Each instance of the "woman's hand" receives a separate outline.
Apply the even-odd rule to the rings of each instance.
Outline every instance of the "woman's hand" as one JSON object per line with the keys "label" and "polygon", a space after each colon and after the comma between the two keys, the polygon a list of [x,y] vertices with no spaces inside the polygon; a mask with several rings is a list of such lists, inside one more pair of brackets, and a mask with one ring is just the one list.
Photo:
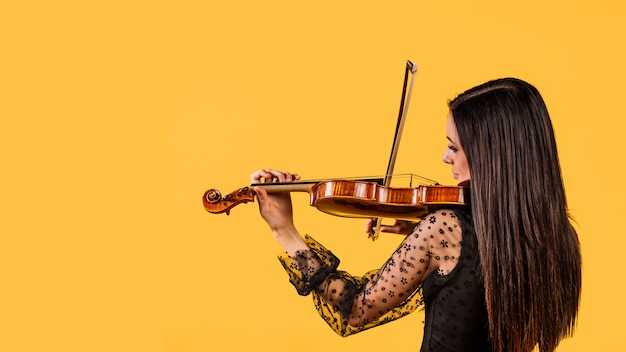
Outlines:
{"label": "woman's hand", "polygon": [[[258,186],[253,188],[257,195],[261,215],[273,231],[277,231],[287,227],[293,227],[293,218],[291,198],[289,192],[269,193],[262,187]],[[292,182],[300,179],[299,175],[277,170],[267,169],[262,169],[251,174],[250,179],[253,184],[283,182]]]}
{"label": "woman's hand", "polygon": [[[381,225],[380,230],[382,232],[398,234],[404,235],[408,235],[416,224],[413,222],[401,220],[397,220],[393,226],[385,225]],[[370,233],[374,224],[373,219],[368,219],[365,228],[365,233]]]}
{"label": "woman's hand", "polygon": [[[291,198],[289,192],[269,193],[261,186],[255,186],[254,190],[257,196],[261,215],[270,227],[275,238],[279,243],[291,256],[295,256],[298,250],[307,250],[308,246],[298,232],[293,222],[293,218]],[[276,170],[268,170],[262,169],[251,174],[250,178],[253,184],[283,182],[292,182],[300,179],[299,175]]]}

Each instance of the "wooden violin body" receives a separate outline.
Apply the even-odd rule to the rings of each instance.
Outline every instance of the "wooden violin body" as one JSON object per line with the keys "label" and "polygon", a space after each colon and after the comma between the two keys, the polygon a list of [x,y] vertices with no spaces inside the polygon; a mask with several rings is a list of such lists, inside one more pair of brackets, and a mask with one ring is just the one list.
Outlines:
{"label": "wooden violin body", "polygon": [[394,188],[383,186],[375,182],[347,180],[330,180],[318,182],[271,183],[261,183],[239,189],[223,197],[218,190],[213,189],[206,191],[203,197],[203,204],[206,210],[211,213],[229,213],[232,208],[239,204],[253,201],[256,194],[252,187],[264,187],[269,193],[280,192],[307,192],[310,196],[310,205],[325,213],[337,216],[359,218],[392,218],[400,220],[416,221],[433,210],[444,207],[468,205],[469,201],[469,195],[468,188],[456,186],[445,186],[435,185],[429,186],[421,185],[414,188]]}

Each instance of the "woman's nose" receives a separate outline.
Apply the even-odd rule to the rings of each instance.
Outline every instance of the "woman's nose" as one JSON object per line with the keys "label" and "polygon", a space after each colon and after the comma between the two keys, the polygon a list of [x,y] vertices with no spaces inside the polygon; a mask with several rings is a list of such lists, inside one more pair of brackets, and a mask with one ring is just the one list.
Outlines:
{"label": "woman's nose", "polygon": [[452,158],[450,156],[450,151],[447,147],[446,150],[443,155],[442,158],[443,162],[447,164],[452,164]]}

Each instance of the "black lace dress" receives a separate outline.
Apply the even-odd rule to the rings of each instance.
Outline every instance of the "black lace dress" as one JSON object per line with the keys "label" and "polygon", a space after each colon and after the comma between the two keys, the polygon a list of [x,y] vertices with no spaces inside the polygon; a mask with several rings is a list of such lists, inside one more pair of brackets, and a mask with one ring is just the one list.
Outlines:
{"label": "black lace dress", "polygon": [[321,316],[338,335],[346,336],[398,319],[418,309],[424,309],[426,317],[421,351],[491,351],[488,339],[487,320],[476,240],[469,211],[465,209],[438,210],[425,217],[406,238],[381,268],[359,277],[338,270],[339,259],[310,236],[304,236],[311,250],[299,251],[293,258],[284,253],[279,258],[300,295],[312,294],[315,307]]}

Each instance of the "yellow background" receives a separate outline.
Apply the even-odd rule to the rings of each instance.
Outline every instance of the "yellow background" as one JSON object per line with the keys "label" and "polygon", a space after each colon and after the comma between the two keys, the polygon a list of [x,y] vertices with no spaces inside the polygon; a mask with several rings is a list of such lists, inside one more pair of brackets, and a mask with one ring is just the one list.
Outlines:
{"label": "yellow background", "polygon": [[[3,4],[0,13],[0,96],[2,175],[0,270],[0,351],[334,351],[419,350],[423,325],[421,313],[345,339],[335,335],[315,313],[309,297],[298,297],[275,257],[280,250],[252,204],[236,207],[229,216],[208,214],[201,205],[201,195],[210,187],[228,193],[249,183],[248,174],[259,168],[285,169],[312,178],[378,175],[385,171],[393,137],[406,59],[418,63],[419,71],[396,166],[397,173],[415,173],[451,185],[450,168],[440,161],[445,145],[446,101],[465,89],[491,79],[513,75],[535,84],[544,95],[554,122],[569,204],[579,230],[584,259],[584,290],[576,336],[563,342],[558,351],[624,351],[625,311],[622,287],[626,241],[623,230],[624,108],[624,43],[626,7],[622,1],[322,1],[312,2],[284,1],[96,1],[16,1]],[[342,257],[342,268],[357,274],[378,267],[401,238],[389,234],[372,243],[362,234],[363,221],[327,217],[308,205],[306,194],[293,194],[298,229],[311,234]]]}

